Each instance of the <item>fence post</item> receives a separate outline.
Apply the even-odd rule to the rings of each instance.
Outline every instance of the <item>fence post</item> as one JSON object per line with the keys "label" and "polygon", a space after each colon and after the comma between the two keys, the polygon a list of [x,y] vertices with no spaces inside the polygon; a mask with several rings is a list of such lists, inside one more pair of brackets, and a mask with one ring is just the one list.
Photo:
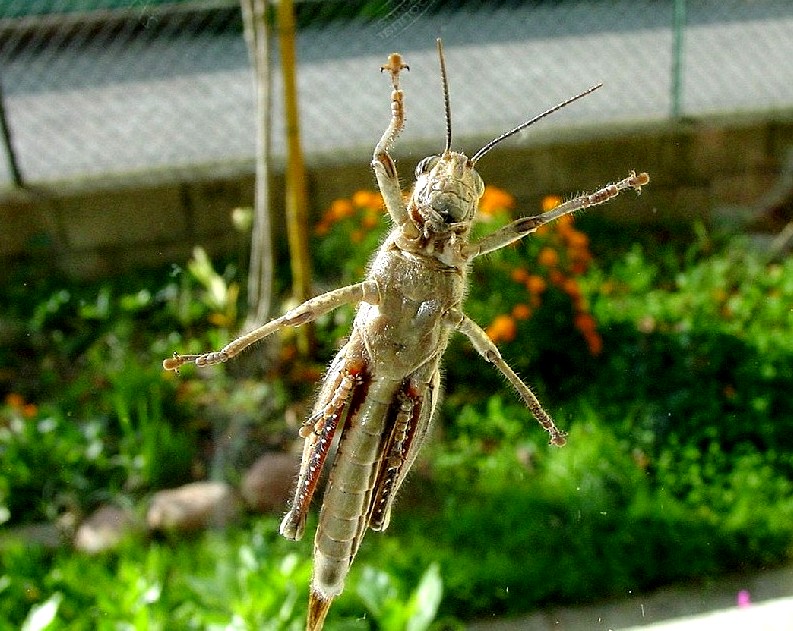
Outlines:
{"label": "fence post", "polygon": [[10,128],[8,122],[5,107],[4,97],[2,87],[2,81],[0,81],[0,134],[2,134],[2,140],[13,184],[20,188],[24,187],[24,180],[20,171],[12,141]]}
{"label": "fence post", "polygon": [[673,36],[671,96],[671,110],[670,114],[673,119],[680,119],[682,115],[683,81],[683,56],[686,15],[686,0],[674,0],[673,15]]}

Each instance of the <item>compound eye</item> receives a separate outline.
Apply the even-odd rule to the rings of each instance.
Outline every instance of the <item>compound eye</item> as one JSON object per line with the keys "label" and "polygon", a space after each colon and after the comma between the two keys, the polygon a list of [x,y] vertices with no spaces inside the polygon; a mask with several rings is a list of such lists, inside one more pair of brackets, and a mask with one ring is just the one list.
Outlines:
{"label": "compound eye", "polygon": [[434,166],[437,162],[440,156],[430,156],[422,159],[417,165],[415,171],[415,176],[416,178],[429,172]]}
{"label": "compound eye", "polygon": [[481,177],[476,171],[472,171],[474,181],[474,185],[477,197],[477,198],[481,198],[485,190],[485,186],[484,182]]}

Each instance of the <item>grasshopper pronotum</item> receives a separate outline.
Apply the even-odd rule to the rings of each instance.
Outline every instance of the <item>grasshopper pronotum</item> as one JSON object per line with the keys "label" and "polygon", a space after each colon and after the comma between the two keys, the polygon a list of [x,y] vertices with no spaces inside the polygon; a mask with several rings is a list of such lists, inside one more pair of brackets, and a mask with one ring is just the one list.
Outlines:
{"label": "grasshopper pronotum", "polygon": [[627,178],[568,201],[541,215],[521,218],[474,243],[468,237],[485,185],[473,167],[492,147],[540,119],[601,87],[595,86],[555,106],[486,144],[470,158],[451,150],[451,127],[447,77],[442,45],[438,42],[446,115],[446,145],[443,153],[420,160],[412,194],[407,204],[402,197],[396,167],[388,151],[404,126],[403,92],[399,87],[399,73],[407,67],[398,53],[391,54],[385,67],[393,85],[390,123],[374,150],[372,167],[394,227],[373,258],[365,281],[317,296],[218,350],[200,355],[177,355],[163,361],[164,369],[176,370],[185,363],[207,366],[228,361],[254,343],[285,327],[304,324],[342,305],[356,302],[358,307],[350,338],[331,363],[311,415],[301,427],[300,436],[305,439],[301,467],[292,504],[279,529],[284,537],[296,540],[303,535],[308,509],[337,429],[338,447],[327,484],[315,538],[314,566],[306,631],[320,631],[333,598],[338,596],[366,530],[384,530],[388,525],[394,498],[415,458],[428,431],[440,392],[440,362],[452,331],[463,333],[482,357],[496,367],[514,387],[554,445],[563,446],[566,439],[530,389],[507,364],[485,332],[462,312],[469,265],[475,257],[508,245],[567,213],[608,201],[627,188],[639,191],[649,180],[648,174],[631,172]]}

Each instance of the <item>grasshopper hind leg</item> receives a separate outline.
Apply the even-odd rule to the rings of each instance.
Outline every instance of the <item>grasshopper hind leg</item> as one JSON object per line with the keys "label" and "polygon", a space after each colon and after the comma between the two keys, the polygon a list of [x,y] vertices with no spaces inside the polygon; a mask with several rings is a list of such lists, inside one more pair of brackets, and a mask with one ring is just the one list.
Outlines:
{"label": "grasshopper hind leg", "polygon": [[298,540],[302,537],[311,500],[316,489],[339,422],[345,414],[345,409],[354,395],[357,385],[361,382],[364,363],[359,354],[350,352],[352,349],[349,343],[337,356],[330,368],[312,414],[300,429],[300,436],[305,439],[300,470],[291,506],[280,525],[280,534],[289,540]]}
{"label": "grasshopper hind leg", "polygon": [[400,393],[400,404],[396,410],[395,419],[385,446],[385,457],[376,484],[372,503],[369,513],[369,527],[376,531],[382,531],[388,528],[394,500],[424,441],[432,421],[440,390],[440,372],[434,367],[429,377],[407,380]]}

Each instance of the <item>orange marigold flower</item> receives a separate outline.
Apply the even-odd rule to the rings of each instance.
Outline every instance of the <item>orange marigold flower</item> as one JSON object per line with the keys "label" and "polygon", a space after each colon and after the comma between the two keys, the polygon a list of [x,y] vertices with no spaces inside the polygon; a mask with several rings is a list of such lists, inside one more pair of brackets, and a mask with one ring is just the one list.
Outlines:
{"label": "orange marigold flower", "polygon": [[593,257],[589,250],[585,247],[583,248],[568,248],[568,254],[569,258],[573,261],[587,263],[591,261]]}
{"label": "orange marigold flower", "polygon": [[603,342],[601,336],[595,332],[590,333],[585,335],[585,339],[587,343],[588,348],[590,352],[593,356],[599,355],[602,351],[603,347]]}
{"label": "orange marigold flower", "polygon": [[572,214],[566,214],[558,218],[555,225],[560,226],[564,226],[569,229],[571,229],[574,222],[574,218]]}
{"label": "orange marigold flower", "polygon": [[533,294],[539,294],[545,291],[547,284],[544,278],[540,276],[536,275],[530,275],[526,281],[526,286],[529,292]]}
{"label": "orange marigold flower", "polygon": [[562,286],[563,291],[575,300],[580,298],[582,294],[577,280],[573,278],[567,278],[564,282]]}
{"label": "orange marigold flower", "polygon": [[352,202],[348,199],[337,199],[332,202],[325,215],[328,221],[334,222],[352,216],[355,212]]}
{"label": "orange marigold flower", "polygon": [[556,220],[553,225],[558,233],[562,238],[567,239],[569,234],[575,230],[573,227],[574,220],[572,215],[563,215]]}
{"label": "orange marigold flower", "polygon": [[562,198],[557,195],[547,195],[542,199],[541,206],[543,212],[547,212],[554,209],[562,203]]}
{"label": "orange marigold flower", "polygon": [[508,342],[514,340],[517,334],[517,327],[514,318],[509,315],[502,314],[495,317],[493,321],[486,330],[488,337],[495,343],[504,341]]}
{"label": "orange marigold flower", "polygon": [[315,234],[319,236],[323,236],[327,234],[330,230],[330,226],[329,226],[328,222],[323,220],[318,223],[315,227]]}
{"label": "orange marigold flower", "polygon": [[494,186],[486,186],[483,196],[480,200],[479,209],[483,214],[490,215],[494,214],[498,212],[512,209],[515,205],[515,201],[514,197],[502,189]]}
{"label": "orange marigold flower", "polygon": [[587,271],[588,267],[587,262],[581,261],[573,262],[570,268],[571,273],[575,275],[583,275]]}
{"label": "orange marigold flower", "polygon": [[367,207],[370,197],[370,191],[366,190],[357,190],[352,196],[352,202],[354,206],[359,207]]}
{"label": "orange marigold flower", "polygon": [[35,417],[38,413],[38,409],[36,405],[32,403],[26,403],[22,408],[22,414],[26,419],[30,419]]}
{"label": "orange marigold flower", "polygon": [[359,190],[354,193],[352,197],[352,202],[356,207],[363,208],[379,209],[383,204],[381,195],[377,192],[366,190]]}
{"label": "orange marigold flower", "polygon": [[519,303],[513,307],[512,312],[512,317],[517,320],[524,320],[528,319],[531,315],[531,308],[527,305],[523,303]]}
{"label": "orange marigold flower", "polygon": [[549,278],[552,284],[556,286],[562,286],[566,278],[566,277],[562,272],[557,269],[551,269],[549,272]]}
{"label": "orange marigold flower", "polygon": [[571,228],[564,236],[568,247],[572,249],[587,249],[589,242],[588,236],[584,233],[578,230]]}
{"label": "orange marigold flower", "polygon": [[578,313],[574,318],[574,325],[576,329],[585,334],[595,332],[597,324],[593,316],[589,313]]}
{"label": "orange marigold flower", "polygon": [[363,217],[361,221],[361,224],[363,228],[370,230],[374,228],[378,225],[379,221],[379,217],[371,212],[367,212]]}
{"label": "orange marigold flower", "polygon": [[25,404],[24,397],[17,393],[12,392],[6,395],[5,399],[5,403],[10,407],[17,409],[21,409]]}
{"label": "orange marigold flower", "polygon": [[538,256],[538,262],[542,265],[546,267],[553,267],[557,265],[559,261],[559,255],[557,251],[550,247],[544,247],[540,252]]}
{"label": "orange marigold flower", "polygon": [[525,283],[529,275],[527,269],[518,267],[512,270],[510,275],[512,280],[518,283]]}

